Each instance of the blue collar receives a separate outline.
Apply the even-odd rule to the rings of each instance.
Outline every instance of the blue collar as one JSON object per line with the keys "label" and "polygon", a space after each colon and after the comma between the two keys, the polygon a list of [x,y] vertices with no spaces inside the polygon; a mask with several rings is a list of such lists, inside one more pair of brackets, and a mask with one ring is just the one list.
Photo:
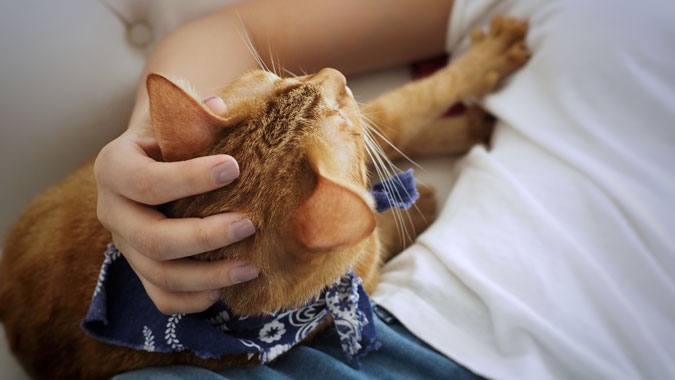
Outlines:
{"label": "blue collar", "polygon": [[[285,353],[305,338],[330,316],[338,333],[342,348],[349,362],[357,369],[360,365],[359,359],[380,346],[376,339],[371,302],[362,286],[361,281],[351,270],[321,292],[319,296],[300,308],[280,311],[265,317],[234,316],[226,305],[221,301],[202,313],[165,315],[158,311],[144,290],[140,281],[112,242],[105,251],[105,257],[89,310],[81,325],[85,332],[96,339],[108,343],[145,351],[166,352],[189,350],[201,358],[216,358],[226,355],[247,353],[250,360],[255,355],[264,364]],[[375,185],[371,190],[376,201],[376,208],[379,213],[391,207],[408,208],[418,198],[411,169]]]}

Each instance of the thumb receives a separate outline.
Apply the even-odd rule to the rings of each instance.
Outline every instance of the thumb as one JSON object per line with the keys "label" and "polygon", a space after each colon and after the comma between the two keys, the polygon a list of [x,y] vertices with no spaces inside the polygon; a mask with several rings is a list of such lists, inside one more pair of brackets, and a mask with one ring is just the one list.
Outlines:
{"label": "thumb", "polygon": [[202,99],[202,102],[209,108],[211,112],[221,116],[227,112],[227,107],[223,99],[217,96],[209,96]]}

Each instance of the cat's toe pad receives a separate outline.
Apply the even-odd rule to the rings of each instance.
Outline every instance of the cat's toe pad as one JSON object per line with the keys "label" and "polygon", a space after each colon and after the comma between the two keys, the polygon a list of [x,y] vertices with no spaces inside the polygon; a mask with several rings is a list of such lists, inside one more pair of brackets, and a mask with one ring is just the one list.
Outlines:
{"label": "cat's toe pad", "polygon": [[492,20],[490,27],[490,37],[501,39],[503,43],[508,45],[517,40],[524,38],[527,31],[527,24],[520,20],[513,18],[509,18],[498,15]]}
{"label": "cat's toe pad", "polygon": [[471,85],[470,95],[478,95],[483,94],[492,89],[500,79],[515,71],[526,63],[530,55],[525,43],[524,38],[527,32],[527,24],[520,20],[498,16],[492,20],[488,33],[478,28],[471,33],[471,48],[467,55],[462,71],[468,75],[464,76]]}

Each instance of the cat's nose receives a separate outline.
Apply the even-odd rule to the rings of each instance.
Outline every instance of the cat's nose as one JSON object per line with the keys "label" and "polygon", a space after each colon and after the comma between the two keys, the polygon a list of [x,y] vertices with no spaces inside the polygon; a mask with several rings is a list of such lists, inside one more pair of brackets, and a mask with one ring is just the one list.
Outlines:
{"label": "cat's nose", "polygon": [[321,85],[325,88],[335,91],[337,93],[339,93],[345,89],[346,85],[346,79],[344,75],[339,71],[331,68],[324,68],[312,77],[311,81],[317,83]]}

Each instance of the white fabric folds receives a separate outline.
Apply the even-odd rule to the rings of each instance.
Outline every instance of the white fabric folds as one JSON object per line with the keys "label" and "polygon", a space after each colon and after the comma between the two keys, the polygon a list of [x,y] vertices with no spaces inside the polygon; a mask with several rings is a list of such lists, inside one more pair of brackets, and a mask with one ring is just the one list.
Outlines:
{"label": "white fabric folds", "polygon": [[467,48],[471,29],[487,26],[494,15],[503,14],[527,20],[531,28],[526,41],[533,53],[530,62],[481,103],[499,119],[491,149],[476,147],[459,163],[456,182],[436,223],[418,239],[417,243],[388,264],[374,299],[398,317],[410,330],[443,353],[480,374],[496,379],[675,379],[675,65],[675,4],[663,1],[555,0],[455,0],[448,32],[448,50],[459,56]]}

